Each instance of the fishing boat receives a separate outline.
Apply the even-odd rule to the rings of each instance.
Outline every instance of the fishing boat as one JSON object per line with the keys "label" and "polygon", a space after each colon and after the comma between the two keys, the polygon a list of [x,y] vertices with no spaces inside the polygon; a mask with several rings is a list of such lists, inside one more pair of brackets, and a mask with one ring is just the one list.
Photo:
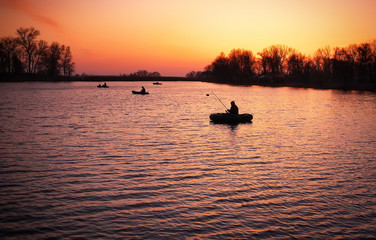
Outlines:
{"label": "fishing boat", "polygon": [[134,91],[133,89],[132,93],[134,94],[138,94],[145,95],[150,93],[148,92],[138,91]]}
{"label": "fishing boat", "polygon": [[100,84],[97,85],[98,88],[109,88],[109,87],[106,83],[102,85]]}
{"label": "fishing boat", "polygon": [[211,121],[215,123],[225,123],[229,124],[244,123],[251,122],[253,118],[253,115],[251,114],[239,114],[221,113],[213,113],[215,114],[211,114],[210,117]]}

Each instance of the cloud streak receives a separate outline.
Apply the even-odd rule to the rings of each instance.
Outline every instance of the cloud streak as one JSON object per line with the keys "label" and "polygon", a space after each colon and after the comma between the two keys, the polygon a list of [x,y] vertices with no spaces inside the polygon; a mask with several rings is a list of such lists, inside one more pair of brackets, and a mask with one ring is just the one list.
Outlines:
{"label": "cloud streak", "polygon": [[9,8],[27,15],[28,16],[41,23],[49,26],[62,33],[63,29],[63,28],[58,22],[51,18],[42,14],[40,10],[35,7],[34,5],[29,2],[25,0],[0,0],[0,7],[1,5],[8,8]]}

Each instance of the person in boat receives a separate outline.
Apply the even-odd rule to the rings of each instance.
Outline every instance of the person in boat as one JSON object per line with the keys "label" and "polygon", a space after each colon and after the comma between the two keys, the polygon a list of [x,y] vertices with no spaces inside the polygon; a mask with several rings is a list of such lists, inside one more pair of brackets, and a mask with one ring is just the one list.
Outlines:
{"label": "person in boat", "polygon": [[233,100],[231,103],[231,106],[230,110],[229,108],[227,112],[231,114],[239,114],[239,112],[238,108]]}
{"label": "person in boat", "polygon": [[107,87],[107,84],[105,82],[102,87]]}
{"label": "person in boat", "polygon": [[140,92],[143,93],[147,92],[146,91],[143,85],[142,88]]}

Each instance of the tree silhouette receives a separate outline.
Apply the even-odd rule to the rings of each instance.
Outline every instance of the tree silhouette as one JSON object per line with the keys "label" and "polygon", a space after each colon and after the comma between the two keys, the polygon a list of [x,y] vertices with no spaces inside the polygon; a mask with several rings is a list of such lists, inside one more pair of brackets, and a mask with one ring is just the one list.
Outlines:
{"label": "tree silhouette", "polygon": [[137,72],[133,73],[132,72],[129,76],[131,77],[142,78],[152,78],[161,77],[161,74],[158,72],[149,72],[146,70],[138,70]]}
{"label": "tree silhouette", "polygon": [[32,73],[36,73],[42,70],[43,69],[43,65],[42,61],[45,54],[48,49],[48,44],[47,42],[43,40],[39,40],[37,46],[37,48],[34,55],[33,56],[34,62],[33,66]]}
{"label": "tree silhouette", "polygon": [[4,37],[0,39],[0,72],[9,73],[16,71],[16,66],[15,62],[20,62],[19,58],[19,54],[17,52],[17,43],[15,38],[9,37]]}
{"label": "tree silhouette", "polygon": [[254,56],[252,52],[247,50],[241,49],[233,49],[230,53],[228,57],[228,62],[230,69],[230,71],[234,78],[245,81],[250,80],[254,73],[253,67],[256,61]]}
{"label": "tree silhouette", "polygon": [[16,34],[17,32],[18,37],[17,39],[19,44],[22,46],[26,56],[27,60],[27,73],[30,74],[32,73],[32,69],[34,68],[33,64],[35,63],[35,59],[33,57],[34,53],[37,51],[37,47],[36,38],[39,36],[40,32],[32,27],[28,28],[21,28],[17,29]]}
{"label": "tree silhouette", "polygon": [[62,62],[63,76],[65,77],[69,77],[73,74],[74,70],[75,63],[73,62],[72,61],[72,55],[69,46],[64,46],[63,44],[61,51],[62,49]]}
{"label": "tree silhouette", "polygon": [[316,67],[317,71],[325,73],[326,75],[330,74],[331,55],[331,50],[329,46],[326,46],[328,47],[318,49],[315,53],[314,56],[314,60]]}
{"label": "tree silhouette", "polygon": [[275,75],[284,73],[286,68],[286,62],[288,58],[290,53],[292,52],[292,49],[286,46],[282,45],[274,45],[267,48],[257,54],[261,57],[260,61],[263,68],[263,74],[267,74],[269,73],[275,76]]}
{"label": "tree silhouette", "polygon": [[348,88],[372,89],[376,92],[376,39],[372,42],[368,42],[359,44],[352,44],[347,47],[341,48],[331,48],[328,46],[317,50],[312,57],[304,55],[292,48],[282,45],[273,45],[257,53],[259,57],[256,59],[250,51],[237,49],[233,49],[227,57],[222,51],[214,60],[211,64],[206,67],[204,72],[191,72],[187,74],[187,78],[205,79],[216,82],[237,84],[242,83],[250,84],[255,83],[263,85],[280,84],[303,86],[310,86],[324,88],[339,88],[350,89]]}
{"label": "tree silhouette", "polygon": [[294,50],[292,54],[288,57],[287,62],[287,74],[294,77],[296,79],[304,77],[305,74],[309,74],[310,70],[311,63],[309,59],[304,55]]}
{"label": "tree silhouette", "polygon": [[360,82],[363,83],[370,81],[371,77],[372,67],[372,61],[373,59],[371,45],[368,43],[363,43],[358,46],[358,60],[357,58],[359,72]]}
{"label": "tree silhouette", "polygon": [[223,82],[228,82],[240,84],[249,83],[254,75],[254,66],[256,61],[254,56],[252,52],[247,50],[239,49],[233,49],[227,57],[222,51],[220,54],[210,65],[205,68],[206,72],[211,74],[214,78],[219,79]]}
{"label": "tree silhouette", "polygon": [[57,42],[53,42],[47,50],[44,56],[44,62],[46,67],[47,73],[50,77],[55,78],[59,75],[61,67],[61,61],[60,63],[62,50],[61,48]]}
{"label": "tree silhouette", "polygon": [[63,74],[64,77],[70,77],[74,72],[74,68],[75,64],[72,60],[72,54],[69,46],[61,45],[54,41],[50,46],[45,40],[36,40],[40,33],[39,31],[32,27],[29,28],[20,28],[16,30],[16,37],[2,37],[0,40],[0,73],[4,76],[10,76],[10,74],[18,74],[26,72],[30,80],[30,76],[48,76],[55,79]]}
{"label": "tree silhouette", "polygon": [[222,51],[219,56],[217,56],[215,60],[210,65],[206,67],[206,71],[211,72],[214,77],[220,80],[225,81],[230,78],[229,61],[228,59]]}

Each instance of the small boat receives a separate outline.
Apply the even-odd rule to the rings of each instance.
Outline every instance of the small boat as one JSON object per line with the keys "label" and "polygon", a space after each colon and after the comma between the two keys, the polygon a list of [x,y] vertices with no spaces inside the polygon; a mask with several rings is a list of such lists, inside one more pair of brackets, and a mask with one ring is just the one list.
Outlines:
{"label": "small boat", "polygon": [[239,114],[221,113],[213,113],[215,114],[211,114],[210,117],[211,121],[215,123],[225,123],[229,124],[244,123],[251,122],[253,118],[253,115],[251,114]]}
{"label": "small boat", "polygon": [[133,89],[132,93],[135,94],[139,94],[144,95],[149,94],[149,92],[135,91]]}
{"label": "small boat", "polygon": [[154,82],[153,85],[162,85],[162,83],[156,82]]}
{"label": "small boat", "polygon": [[97,87],[100,88],[109,88],[109,86],[105,84],[101,85],[102,84],[98,84]]}

